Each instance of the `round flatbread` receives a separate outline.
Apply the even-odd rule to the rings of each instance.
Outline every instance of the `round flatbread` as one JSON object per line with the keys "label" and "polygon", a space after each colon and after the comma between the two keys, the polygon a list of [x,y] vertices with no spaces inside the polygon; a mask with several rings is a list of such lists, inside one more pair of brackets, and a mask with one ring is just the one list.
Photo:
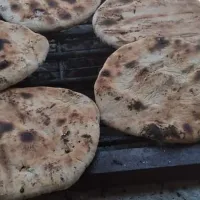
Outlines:
{"label": "round flatbread", "polygon": [[27,198],[68,188],[77,181],[86,168],[92,160],[95,154],[97,148],[99,137],[99,112],[94,102],[85,96],[67,89],[42,87],[34,88],[10,89],[0,94],[0,186],[0,199],[7,200],[15,199],[15,200]]}
{"label": "round flatbread", "polygon": [[95,84],[95,95],[97,104],[100,110],[102,120],[110,126],[130,134],[137,136],[142,136],[164,142],[181,143],[188,143],[200,140],[200,130],[199,132],[200,123],[200,44],[187,43],[182,40],[175,40],[162,38],[146,38],[133,43],[128,44],[120,48],[109,57],[102,69]]}
{"label": "round flatbread", "polygon": [[96,12],[93,18],[93,23],[94,29],[96,33],[101,39],[103,41],[112,46],[117,48],[121,46],[138,40],[144,38],[154,36],[179,37],[183,37],[189,41],[199,37],[200,33],[200,0],[120,0],[106,0],[99,8]]}
{"label": "round flatbread", "polygon": [[49,49],[49,44],[46,38],[40,35],[33,32],[27,28],[22,26],[0,21],[0,90],[5,89],[19,82],[24,79],[38,69],[39,65],[45,60]]}
{"label": "round flatbread", "polygon": [[24,25],[33,30],[37,32],[51,31],[56,30],[61,30],[72,26],[78,24],[82,22],[92,15],[100,4],[101,0],[42,0],[18,0],[16,3],[16,0],[1,0],[0,10],[0,14],[6,21],[10,22]]}

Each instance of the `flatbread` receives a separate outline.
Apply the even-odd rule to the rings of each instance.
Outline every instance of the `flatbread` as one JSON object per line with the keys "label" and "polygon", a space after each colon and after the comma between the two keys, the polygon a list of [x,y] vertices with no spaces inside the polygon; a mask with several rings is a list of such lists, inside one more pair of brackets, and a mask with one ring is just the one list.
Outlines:
{"label": "flatbread", "polygon": [[15,199],[15,200],[27,198],[68,188],[77,181],[86,168],[92,160],[95,154],[97,148],[99,137],[99,112],[94,102],[85,96],[67,89],[42,87],[34,88],[10,89],[0,94],[0,199],[6,200]]}
{"label": "flatbread", "polygon": [[5,89],[19,82],[24,79],[38,69],[39,65],[45,60],[49,49],[49,44],[46,38],[40,35],[33,32],[27,28],[20,25],[11,24],[6,22],[0,21],[0,90]]}
{"label": "flatbread", "polygon": [[117,48],[125,44],[133,42],[143,38],[154,36],[177,37],[184,37],[187,41],[195,40],[195,37],[199,39],[200,31],[200,0],[106,0],[99,8],[96,12],[93,18],[93,23],[94,29],[96,33],[101,39],[101,40],[114,47]]}
{"label": "flatbread", "polygon": [[173,40],[162,37],[160,38],[146,38],[126,45],[120,48],[109,57],[102,69],[95,84],[95,96],[98,107],[99,107],[102,120],[108,125],[129,134],[137,136],[142,136],[163,142],[180,143],[192,143],[200,140],[200,86],[200,43],[196,44],[188,43],[183,40]]}
{"label": "flatbread", "polygon": [[101,0],[42,0],[16,0],[1,0],[0,10],[0,14],[6,21],[10,22],[24,25],[33,30],[37,32],[42,32],[65,29],[82,22],[92,15],[100,4]]}

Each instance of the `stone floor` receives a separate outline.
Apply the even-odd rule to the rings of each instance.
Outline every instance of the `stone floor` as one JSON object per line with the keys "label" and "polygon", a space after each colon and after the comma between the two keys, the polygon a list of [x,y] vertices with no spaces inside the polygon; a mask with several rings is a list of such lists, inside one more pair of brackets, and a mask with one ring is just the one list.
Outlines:
{"label": "stone floor", "polygon": [[85,192],[64,192],[57,194],[53,194],[45,198],[33,199],[36,200],[41,200],[45,199],[52,200],[200,200],[200,185],[199,181],[195,181],[193,182],[169,183],[165,184],[153,185],[133,186],[119,187],[93,190]]}

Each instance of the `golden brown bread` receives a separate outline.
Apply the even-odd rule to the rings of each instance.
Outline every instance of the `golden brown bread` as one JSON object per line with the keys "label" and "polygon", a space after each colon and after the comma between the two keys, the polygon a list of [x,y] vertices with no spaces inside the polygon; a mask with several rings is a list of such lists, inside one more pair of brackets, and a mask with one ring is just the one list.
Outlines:
{"label": "golden brown bread", "polygon": [[98,143],[99,137],[99,112],[94,102],[84,95],[65,89],[57,88],[40,87],[36,88],[10,89],[0,94],[0,199],[6,200],[15,199],[21,199],[28,198],[42,194],[65,189],[69,187],[76,182],[94,157]]}
{"label": "golden brown bread", "polygon": [[97,10],[93,18],[93,23],[94,29],[96,33],[101,39],[103,41],[112,46],[117,48],[125,44],[136,41],[140,39],[152,36],[182,37],[186,40],[190,41],[199,38],[200,32],[200,0],[106,0]]}
{"label": "golden brown bread", "polygon": [[200,140],[200,49],[200,43],[190,43],[180,39],[174,40],[162,37],[157,37],[153,38],[148,38],[132,43],[126,45],[120,48],[109,57],[100,72],[95,85],[95,96],[98,107],[99,107],[102,120],[108,125],[130,134],[137,136],[143,136],[163,142],[182,143],[192,143]]}
{"label": "golden brown bread", "polygon": [[24,25],[33,30],[37,32],[60,30],[67,28],[80,23],[87,19],[91,15],[95,12],[96,9],[99,5],[101,1],[99,0],[40,0],[18,0],[16,3],[16,0],[1,0],[0,9],[0,14],[5,20],[10,22]]}
{"label": "golden brown bread", "polygon": [[33,32],[27,28],[23,26],[0,21],[0,90],[5,89],[15,84],[24,79],[38,69],[39,65],[45,60],[49,49],[49,44],[46,38],[40,35]]}

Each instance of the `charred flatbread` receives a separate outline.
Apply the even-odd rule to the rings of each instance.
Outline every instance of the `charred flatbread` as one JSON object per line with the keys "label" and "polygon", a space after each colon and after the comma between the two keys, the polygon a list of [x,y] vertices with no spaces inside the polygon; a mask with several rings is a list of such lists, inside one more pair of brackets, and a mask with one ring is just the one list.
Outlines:
{"label": "charred flatbread", "polygon": [[128,43],[136,41],[143,38],[154,36],[178,37],[182,37],[186,40],[190,41],[199,38],[200,32],[200,1],[198,0],[122,0],[106,0],[99,8],[96,12],[93,18],[93,23],[94,29],[96,33],[101,39],[103,41],[112,46],[117,48]]}
{"label": "charred flatbread", "polygon": [[61,30],[72,26],[80,23],[87,19],[91,15],[93,14],[100,3],[100,0],[42,0],[1,0],[0,9],[0,14],[6,21],[10,22],[24,25],[33,30],[37,32],[44,32],[48,31]]}
{"label": "charred flatbread", "polygon": [[39,66],[46,58],[49,48],[49,43],[45,37],[35,33],[23,26],[0,21],[0,90],[5,89],[19,82],[37,70]]}
{"label": "charred flatbread", "polygon": [[95,96],[98,107],[99,107],[102,120],[108,125],[129,134],[137,136],[142,136],[163,142],[178,143],[192,143],[200,140],[200,130],[199,132],[200,123],[200,44],[189,43],[179,39],[177,40],[168,39],[163,37],[159,38],[147,38],[125,45],[112,54],[107,60],[99,74],[98,78],[95,84]]}
{"label": "charred flatbread", "polygon": [[15,200],[28,198],[55,191],[67,189],[77,181],[94,157],[98,143],[99,137],[99,112],[94,102],[85,96],[67,89],[42,87],[35,88],[10,89],[0,94],[0,199],[7,200],[15,199]]}

